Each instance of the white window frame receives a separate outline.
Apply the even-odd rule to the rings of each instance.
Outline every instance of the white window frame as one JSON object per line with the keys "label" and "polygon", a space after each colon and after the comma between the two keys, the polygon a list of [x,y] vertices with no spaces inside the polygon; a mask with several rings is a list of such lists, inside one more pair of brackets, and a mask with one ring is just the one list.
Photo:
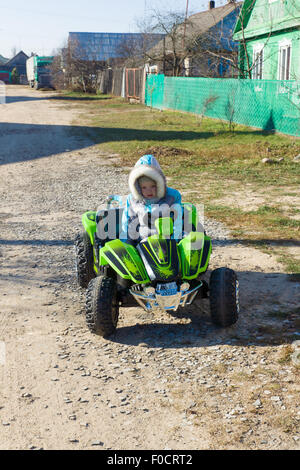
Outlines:
{"label": "white window frame", "polygon": [[253,62],[252,75],[251,73],[252,79],[263,79],[263,73],[264,49],[264,45],[262,44],[256,44],[253,48]]}
{"label": "white window frame", "polygon": [[279,41],[278,47],[279,45],[278,54],[278,80],[289,80],[290,78],[291,70],[291,66],[292,60],[291,62],[292,54],[292,44],[291,40],[284,40],[280,42]]}

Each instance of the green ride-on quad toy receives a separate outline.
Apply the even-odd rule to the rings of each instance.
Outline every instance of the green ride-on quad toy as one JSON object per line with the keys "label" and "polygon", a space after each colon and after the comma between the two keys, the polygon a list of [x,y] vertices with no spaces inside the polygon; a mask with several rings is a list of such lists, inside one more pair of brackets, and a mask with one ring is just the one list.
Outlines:
{"label": "green ride-on quad toy", "polygon": [[[192,304],[195,298],[209,298],[211,319],[214,324],[223,327],[232,325],[238,320],[239,310],[238,281],[235,271],[225,267],[212,270],[208,284],[203,278],[208,266],[212,248],[211,240],[198,222],[196,207],[188,203],[182,203],[183,219],[187,217],[191,230],[178,240],[172,239],[173,227],[172,218],[160,218],[155,221],[157,233],[141,241],[135,246],[119,239],[122,211],[121,196],[109,196],[107,209],[96,211],[89,211],[83,214],[82,219],[84,231],[77,235],[75,242],[77,280],[80,286],[87,289],[86,296],[86,322],[91,332],[105,337],[111,335],[116,330],[119,313],[119,306],[125,303],[130,295],[147,311],[163,310],[175,311],[180,307]],[[107,239],[103,238],[103,233],[107,233]],[[111,231],[109,225],[114,226]],[[101,233],[99,238],[99,228]]]}

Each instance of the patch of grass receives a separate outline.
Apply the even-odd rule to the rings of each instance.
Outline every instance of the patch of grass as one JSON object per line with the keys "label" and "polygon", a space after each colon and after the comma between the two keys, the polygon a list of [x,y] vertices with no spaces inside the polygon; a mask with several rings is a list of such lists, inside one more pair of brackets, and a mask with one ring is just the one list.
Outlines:
{"label": "patch of grass", "polygon": [[266,205],[262,205],[259,209],[253,212],[254,213],[258,215],[262,215],[277,214],[280,212],[278,208],[271,206]]}
{"label": "patch of grass", "polygon": [[228,365],[223,363],[217,363],[219,364],[214,364],[211,369],[214,374],[224,374],[226,373],[228,369]]}
{"label": "patch of grass", "polygon": [[68,91],[57,94],[50,99],[56,99],[73,101],[76,102],[77,100],[82,101],[106,100],[110,100],[112,99],[110,95],[100,94],[96,94],[80,92],[71,91]]}
{"label": "patch of grass", "polygon": [[262,325],[258,326],[257,330],[259,334],[266,335],[272,335],[273,337],[274,338],[279,339],[281,338],[283,333],[281,325],[276,325],[264,324],[266,325]]}
{"label": "patch of grass", "polygon": [[296,220],[290,219],[281,215],[282,213],[279,209],[265,205],[255,211],[245,211],[237,207],[230,207],[223,205],[216,205],[209,203],[205,205],[205,213],[208,217],[215,218],[223,222],[233,230],[232,235],[236,238],[240,238],[241,235],[246,234],[245,229],[247,229],[247,240],[258,240],[271,238],[270,233],[272,234],[272,239],[298,240],[300,231],[300,221]]}
{"label": "patch of grass", "polygon": [[272,311],[267,314],[268,317],[270,317],[283,320],[289,317],[289,312],[281,311]]}
{"label": "patch of grass", "polygon": [[287,413],[283,415],[276,415],[273,419],[272,421],[274,428],[277,428],[282,431],[286,433],[297,433],[299,429],[299,424],[294,414],[292,413]]}
{"label": "patch of grass", "polygon": [[291,356],[293,352],[293,347],[292,349],[291,345],[287,345],[281,350],[281,354],[278,360],[278,363],[284,365],[282,364],[287,364],[291,362]]}
{"label": "patch of grass", "polygon": [[295,257],[291,256],[284,252],[281,252],[281,253],[277,255],[277,258],[278,262],[282,263],[285,267],[286,272],[293,275],[294,276],[290,276],[290,280],[295,282],[299,282],[300,280],[300,260],[296,259]]}
{"label": "patch of grass", "polygon": [[239,384],[243,385],[248,382],[251,381],[251,377],[245,372],[241,371],[237,372],[236,372],[231,375],[231,379],[239,383]]}

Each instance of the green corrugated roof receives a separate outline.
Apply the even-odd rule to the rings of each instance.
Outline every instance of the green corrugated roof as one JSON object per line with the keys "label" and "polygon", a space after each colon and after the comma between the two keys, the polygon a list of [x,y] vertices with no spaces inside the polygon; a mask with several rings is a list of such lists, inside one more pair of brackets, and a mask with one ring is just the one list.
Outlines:
{"label": "green corrugated roof", "polygon": [[256,0],[244,0],[244,2],[239,16],[234,30],[233,34],[235,34],[242,30],[246,28],[253,9],[256,2]]}
{"label": "green corrugated roof", "polygon": [[[281,3],[281,7],[283,7],[282,13],[272,18],[269,15],[269,11],[273,3],[269,4],[267,0],[245,0],[234,30],[233,37],[236,40],[241,40],[243,37],[247,39],[272,33],[286,29],[293,28],[300,28],[300,10],[298,4],[292,2],[292,0],[286,0],[291,2],[289,3]],[[257,7],[262,9],[259,13],[262,17],[262,21],[250,21],[251,27],[249,23],[253,10]],[[278,2],[273,4],[276,6]],[[294,0],[298,2],[300,0]]]}

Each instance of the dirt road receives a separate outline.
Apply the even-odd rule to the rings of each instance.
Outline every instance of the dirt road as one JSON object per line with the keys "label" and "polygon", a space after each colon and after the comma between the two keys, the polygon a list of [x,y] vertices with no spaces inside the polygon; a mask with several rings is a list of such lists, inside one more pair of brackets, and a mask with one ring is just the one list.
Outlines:
{"label": "dirt road", "polygon": [[291,359],[292,343],[297,337],[296,309],[299,305],[299,283],[289,281],[278,263],[269,255],[227,240],[215,243],[210,269],[226,264],[236,270],[240,281],[241,313],[238,323],[231,328],[221,331],[211,324],[206,301],[173,315],[150,316],[139,307],[122,308],[117,332],[109,340],[94,336],[87,330],[84,315],[85,292],[77,286],[74,272],[73,239],[80,226],[81,215],[85,210],[96,208],[108,194],[127,192],[127,174],[109,164],[113,157],[102,154],[86,138],[80,127],[70,124],[79,111],[53,98],[53,94],[35,91],[25,87],[8,86],[6,104],[0,105],[0,229],[0,310],[0,449],[175,449],[300,449],[299,370]]}

